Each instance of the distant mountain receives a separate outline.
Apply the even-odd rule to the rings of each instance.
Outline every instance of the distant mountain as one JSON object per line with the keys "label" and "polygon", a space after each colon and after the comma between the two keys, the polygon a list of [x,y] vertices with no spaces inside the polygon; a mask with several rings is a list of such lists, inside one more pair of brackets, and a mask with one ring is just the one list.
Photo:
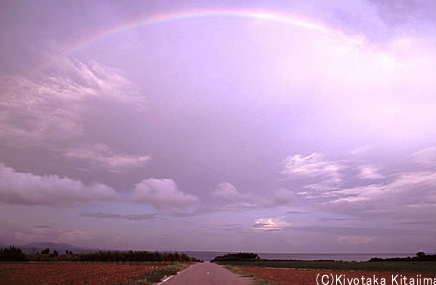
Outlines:
{"label": "distant mountain", "polygon": [[26,253],[34,253],[39,252],[47,248],[49,248],[52,253],[55,249],[59,254],[65,253],[66,250],[71,251],[74,253],[82,253],[95,252],[99,251],[99,249],[95,249],[79,247],[64,243],[41,242],[35,242],[33,243],[32,243],[20,246]]}

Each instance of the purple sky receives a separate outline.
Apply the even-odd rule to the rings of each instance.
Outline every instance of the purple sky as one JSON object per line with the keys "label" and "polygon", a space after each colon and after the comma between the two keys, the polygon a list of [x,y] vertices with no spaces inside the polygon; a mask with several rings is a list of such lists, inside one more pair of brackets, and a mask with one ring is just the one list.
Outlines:
{"label": "purple sky", "polygon": [[79,246],[119,249],[282,252],[287,253],[407,253],[436,252],[436,2],[423,0],[377,1],[249,1],[250,5],[211,1],[77,1],[67,4],[62,1],[7,1],[0,3],[0,243],[63,242]]}

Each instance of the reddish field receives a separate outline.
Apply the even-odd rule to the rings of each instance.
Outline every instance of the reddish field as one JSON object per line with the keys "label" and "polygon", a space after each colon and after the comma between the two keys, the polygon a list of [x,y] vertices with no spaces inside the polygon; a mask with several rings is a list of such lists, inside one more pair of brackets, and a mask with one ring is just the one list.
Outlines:
{"label": "reddish field", "polygon": [[161,267],[164,265],[151,265],[111,264],[86,264],[64,263],[15,263],[0,263],[0,285],[34,285],[45,284],[49,285],[60,284],[90,284],[101,285],[118,284],[126,282],[138,276],[140,276],[155,268]]}
{"label": "reddish field", "polygon": [[[407,283],[400,283],[402,276],[406,276],[410,278],[417,278],[417,274],[412,273],[400,275],[399,273],[396,279],[398,283],[392,282],[392,275],[397,275],[397,273],[385,272],[338,271],[315,270],[307,269],[299,269],[277,268],[268,268],[250,267],[238,266],[238,269],[252,274],[259,278],[272,282],[279,285],[317,285],[317,275],[321,276],[324,274],[333,274],[334,278],[341,275],[344,277],[352,279],[355,278],[359,278],[359,283],[350,283],[353,284],[374,284],[373,277],[374,276],[379,279],[378,284],[381,284],[381,279],[385,278],[387,284],[391,285],[400,284],[404,285]],[[436,275],[426,274],[422,276],[429,277],[436,281]],[[333,283],[336,284],[349,284],[347,280],[342,279],[344,283]],[[320,279],[318,284],[322,285],[323,284]],[[423,283],[418,283],[415,279],[415,284],[425,284]],[[367,278],[371,278],[371,283],[366,279]],[[366,278],[362,283],[362,277]],[[330,281],[326,279],[323,281]],[[409,280],[407,284],[410,284]],[[431,284],[434,284],[433,280]]]}

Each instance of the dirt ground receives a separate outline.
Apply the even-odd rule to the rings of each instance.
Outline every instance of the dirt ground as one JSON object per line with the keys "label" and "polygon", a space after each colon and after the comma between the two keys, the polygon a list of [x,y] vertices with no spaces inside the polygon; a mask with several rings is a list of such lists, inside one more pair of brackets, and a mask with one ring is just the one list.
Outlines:
{"label": "dirt ground", "polygon": [[140,265],[118,264],[94,264],[48,263],[0,263],[0,285],[38,285],[43,284],[52,285],[56,284],[75,285],[89,284],[102,285],[118,284],[126,282],[144,274],[160,266],[154,265]]}
{"label": "dirt ground", "polygon": [[[425,284],[423,283],[418,283],[416,280],[420,276],[415,273],[403,274],[395,272],[372,272],[350,271],[315,270],[309,269],[268,268],[250,267],[238,266],[238,269],[252,274],[259,278],[272,282],[279,285],[322,285],[333,284],[331,283],[325,283],[331,280],[333,274],[333,279],[336,285],[349,284],[349,280],[351,280],[353,284],[365,285],[366,284],[375,284],[374,278],[378,278],[378,284],[382,284],[381,278],[385,278],[386,282],[386,285],[407,285],[402,278],[407,277],[407,284],[410,284],[410,278],[416,279],[415,280],[415,284]],[[436,274],[423,274],[422,277],[432,277],[432,284],[436,284]],[[359,279],[359,283],[355,283],[355,279]],[[335,281],[338,276],[339,278],[339,282]],[[321,280],[325,274],[328,276]],[[391,280],[394,276],[395,280]]]}

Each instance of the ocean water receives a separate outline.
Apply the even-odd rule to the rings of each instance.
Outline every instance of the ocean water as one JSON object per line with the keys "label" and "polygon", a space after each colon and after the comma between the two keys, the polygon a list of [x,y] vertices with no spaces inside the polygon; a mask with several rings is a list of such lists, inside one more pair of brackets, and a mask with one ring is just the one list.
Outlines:
{"label": "ocean water", "polygon": [[[367,261],[374,257],[384,258],[405,257],[411,256],[415,256],[415,254],[410,254],[406,253],[400,254],[389,254],[385,253],[381,254],[376,253],[372,254],[307,254],[287,254],[265,253],[257,253],[260,257],[264,259],[297,260],[316,260],[355,261]],[[186,254],[192,257],[205,261],[209,261],[213,259],[217,256],[223,255],[229,252],[205,252],[189,251],[185,251]]]}

